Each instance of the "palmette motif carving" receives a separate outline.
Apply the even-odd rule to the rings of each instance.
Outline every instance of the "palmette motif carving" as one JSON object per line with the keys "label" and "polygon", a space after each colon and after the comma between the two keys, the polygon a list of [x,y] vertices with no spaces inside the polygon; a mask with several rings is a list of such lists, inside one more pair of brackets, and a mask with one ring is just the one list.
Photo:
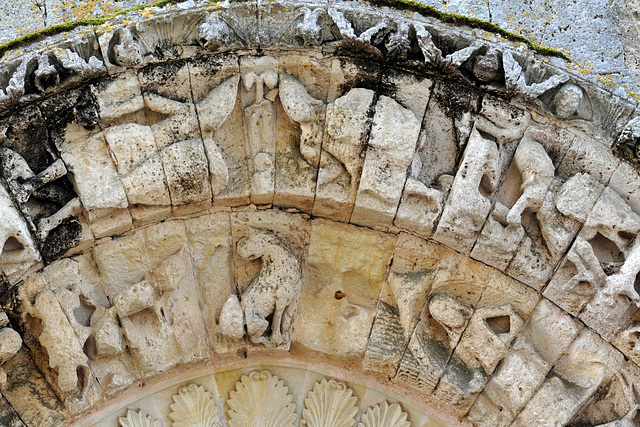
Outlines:
{"label": "palmette motif carving", "polygon": [[211,393],[207,391],[204,387],[192,383],[188,385],[180,387],[178,393],[172,397],[174,403],[170,405],[171,411],[169,416],[173,421],[172,427],[222,427],[220,420],[218,408]]}
{"label": "palmette motif carving", "polygon": [[545,92],[565,82],[570,78],[566,75],[552,75],[546,80],[540,83],[536,83],[528,84],[522,67],[510,51],[506,50],[503,53],[503,65],[505,73],[505,82],[508,89],[530,98],[536,98]]}
{"label": "palmette motif carving", "polygon": [[357,398],[353,395],[353,391],[343,383],[333,380],[327,380],[324,378],[320,381],[315,383],[312,390],[308,392],[304,402],[305,408],[302,413],[302,419],[299,426],[312,427],[351,427],[355,422],[355,416],[358,411],[356,406]]}
{"label": "palmette motif carving", "polygon": [[288,389],[278,377],[273,375],[268,371],[263,371],[254,371],[247,375],[243,375],[236,385],[236,390],[231,392],[227,404],[230,408],[228,412],[229,420],[228,427],[293,427],[296,417],[293,396],[288,393]]}
{"label": "palmette motif carving", "polygon": [[128,409],[125,417],[121,417],[118,419],[119,427],[162,427],[162,423],[154,419],[150,416],[146,414],[143,410],[133,411],[135,410]]}
{"label": "palmette motif carving", "polygon": [[386,401],[367,409],[366,413],[362,415],[360,424],[359,422],[357,427],[410,427],[411,423],[407,419],[407,414],[402,409],[399,404],[395,403],[390,405]]}

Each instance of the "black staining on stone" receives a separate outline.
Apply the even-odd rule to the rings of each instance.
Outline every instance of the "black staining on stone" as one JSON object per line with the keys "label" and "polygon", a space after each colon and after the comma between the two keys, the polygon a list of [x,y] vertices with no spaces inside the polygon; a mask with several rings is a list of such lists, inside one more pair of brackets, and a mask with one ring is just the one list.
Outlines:
{"label": "black staining on stone", "polygon": [[25,426],[25,425],[14,410],[6,399],[0,395],[0,425],[4,427],[21,427]]}
{"label": "black staining on stone", "polygon": [[91,85],[87,85],[68,91],[59,94],[45,100],[40,105],[41,111],[46,120],[47,127],[51,133],[52,142],[55,143],[63,138],[68,125],[73,123],[81,126],[88,130],[93,130],[99,122],[99,107],[94,89]]}
{"label": "black staining on stone", "polygon": [[186,60],[177,60],[154,64],[149,65],[140,70],[139,75],[142,90],[146,93],[150,92],[171,99],[181,102],[192,102],[190,88],[183,93],[179,93],[174,89],[185,84],[183,78],[188,75],[188,65]]}
{"label": "black staining on stone", "polygon": [[28,425],[44,425],[55,426],[64,425],[70,415],[36,366],[28,351],[23,347],[16,356],[7,361],[3,367],[7,375],[7,383],[2,393],[15,410],[20,413],[24,422]]}
{"label": "black staining on stone", "polygon": [[8,115],[0,119],[0,146],[8,148],[16,152],[25,159],[35,174],[39,173],[52,163],[52,148],[49,143],[48,134],[45,121],[37,107],[33,106],[28,106],[20,110],[11,111]]}
{"label": "black staining on stone", "polygon": [[19,286],[10,286],[8,282],[4,282],[0,291],[0,307],[7,315],[12,326],[11,327],[23,335],[24,331],[22,327],[21,312],[21,303],[19,297]]}
{"label": "black staining on stone", "polygon": [[632,163],[636,168],[640,168],[640,137],[634,137],[624,138],[620,137],[615,143],[613,149],[616,154],[626,160]]}
{"label": "black staining on stone", "polygon": [[82,232],[82,227],[76,216],[68,218],[50,232],[42,246],[41,253],[45,260],[50,262],[58,258],[78,243]]}
{"label": "black staining on stone", "polygon": [[[0,120],[0,147],[4,148],[0,162],[0,174],[7,189],[12,196],[17,207],[21,211],[30,227],[32,232],[36,235],[36,225],[40,219],[54,214],[68,202],[76,196],[72,185],[66,175],[51,182],[38,182],[38,174],[44,171],[57,160],[58,156],[49,138],[45,119],[38,108],[34,106],[29,106]],[[34,191],[28,190],[32,184],[36,187]]]}

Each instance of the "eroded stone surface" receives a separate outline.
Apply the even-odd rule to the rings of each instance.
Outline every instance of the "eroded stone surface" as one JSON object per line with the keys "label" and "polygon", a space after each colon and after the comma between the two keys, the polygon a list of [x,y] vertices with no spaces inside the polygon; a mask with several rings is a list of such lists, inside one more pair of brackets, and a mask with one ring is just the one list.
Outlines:
{"label": "eroded stone surface", "polygon": [[[391,10],[383,16],[368,4],[306,4],[304,8],[239,3],[210,8],[196,2],[124,16],[79,40],[61,37],[7,58],[0,79],[0,153],[5,233],[0,260],[3,272],[2,306],[9,315],[0,332],[0,357],[6,369],[29,357],[25,372],[8,372],[1,392],[27,425],[39,416],[60,425],[72,414],[97,411],[107,398],[128,403],[109,415],[114,423],[178,421],[191,405],[202,405],[201,422],[267,415],[284,426],[331,416],[331,408],[316,408],[313,402],[341,395],[345,419],[367,425],[380,413],[394,414],[420,426],[410,401],[386,402],[352,384],[306,372],[281,382],[280,373],[244,368],[268,358],[334,365],[385,383],[388,388],[442,408],[441,412],[482,425],[631,422],[638,405],[623,390],[638,363],[638,239],[637,168],[632,157],[618,158],[622,146],[635,150],[637,131],[631,103],[510,42]],[[220,362],[236,370],[207,384],[161,390],[173,375],[192,375]],[[277,393],[283,405],[260,404],[248,411],[238,396],[254,387]],[[17,401],[19,380],[30,369],[39,372],[30,383],[42,399],[32,409]],[[128,404],[138,391],[156,400],[134,408]]]}

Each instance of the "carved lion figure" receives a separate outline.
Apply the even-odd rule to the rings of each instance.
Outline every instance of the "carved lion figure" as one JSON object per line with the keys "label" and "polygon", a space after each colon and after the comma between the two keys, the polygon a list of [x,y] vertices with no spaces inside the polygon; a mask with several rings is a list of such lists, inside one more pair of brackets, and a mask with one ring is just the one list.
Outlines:
{"label": "carved lion figure", "polygon": [[[220,322],[223,335],[239,338],[244,335],[243,324],[237,321],[239,316],[231,314],[242,312],[248,337],[253,343],[274,346],[289,342],[293,321],[301,289],[301,264],[291,250],[271,231],[250,227],[249,236],[242,239],[237,243],[237,250],[239,255],[249,260],[262,259],[262,269],[240,296],[240,302],[234,294],[228,299],[221,311]],[[230,321],[230,317],[235,317],[236,321]],[[270,337],[266,336],[270,326]],[[271,324],[268,319],[272,315]]]}

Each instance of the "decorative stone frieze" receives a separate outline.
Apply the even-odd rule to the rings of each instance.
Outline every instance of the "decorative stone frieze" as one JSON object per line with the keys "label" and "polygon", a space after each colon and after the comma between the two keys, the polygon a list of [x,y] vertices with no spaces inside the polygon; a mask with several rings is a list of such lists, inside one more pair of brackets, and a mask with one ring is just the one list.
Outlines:
{"label": "decorative stone frieze", "polygon": [[587,81],[565,65],[488,34],[368,4],[292,2],[209,4],[198,1],[117,18],[83,36],[80,30],[7,53],[0,65],[0,252],[1,283],[0,358],[5,376],[0,379],[0,410],[29,425],[204,425],[408,427],[437,412],[437,420],[492,426],[626,423],[636,416],[640,335],[640,178],[637,162],[638,121],[634,102]]}

